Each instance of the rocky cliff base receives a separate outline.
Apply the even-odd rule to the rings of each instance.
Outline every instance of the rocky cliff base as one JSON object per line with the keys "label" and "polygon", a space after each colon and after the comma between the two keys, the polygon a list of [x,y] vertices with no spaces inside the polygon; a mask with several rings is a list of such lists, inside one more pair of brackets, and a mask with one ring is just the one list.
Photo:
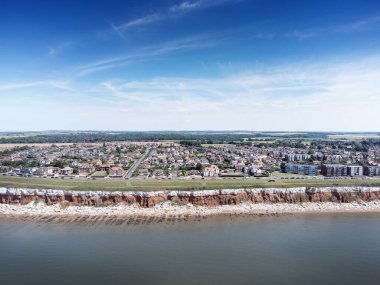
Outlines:
{"label": "rocky cliff base", "polygon": [[370,202],[363,202],[343,203],[325,202],[292,204],[286,203],[268,204],[260,203],[256,204],[250,203],[245,203],[237,205],[209,206],[194,206],[190,204],[182,206],[177,205],[170,202],[165,202],[158,204],[151,208],[142,208],[137,205],[128,205],[122,204],[103,207],[76,206],[68,205],[64,203],[51,205],[47,205],[39,202],[32,202],[26,205],[14,204],[0,204],[0,218],[13,219],[25,221],[49,223],[52,222],[63,223],[70,222],[88,222],[92,224],[96,224],[100,223],[121,225],[126,224],[174,223],[180,221],[189,221],[194,220],[198,221],[209,216],[222,215],[227,215],[234,217],[247,215],[270,216],[297,214],[353,213],[376,213],[380,214],[380,201],[374,201]]}
{"label": "rocky cliff base", "polygon": [[208,190],[200,191],[163,191],[141,192],[116,192],[94,191],[71,191],[39,189],[0,188],[0,204],[19,204],[23,205],[41,202],[46,205],[50,205],[66,203],[70,205],[83,206],[92,206],[96,207],[118,205],[122,204],[142,208],[152,208],[167,203],[179,206],[191,205],[192,206],[213,207],[226,205],[273,204],[292,204],[315,203],[353,203],[374,202],[380,200],[380,187],[326,187],[322,188],[304,187],[296,188],[269,188]]}

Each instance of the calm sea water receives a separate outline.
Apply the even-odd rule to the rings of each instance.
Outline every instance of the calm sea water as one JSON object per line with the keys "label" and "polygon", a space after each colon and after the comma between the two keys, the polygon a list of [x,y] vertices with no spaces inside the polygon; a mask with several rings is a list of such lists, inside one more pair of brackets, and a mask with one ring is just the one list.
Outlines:
{"label": "calm sea water", "polygon": [[172,224],[125,226],[121,227],[76,225],[58,225],[5,221],[0,221],[0,285],[15,284],[56,284],[92,284],[134,284],[138,285],[151,284],[289,284],[380,284],[380,215],[373,214],[337,215],[274,217],[255,217],[235,218],[225,217],[211,218],[198,222],[191,222]]}

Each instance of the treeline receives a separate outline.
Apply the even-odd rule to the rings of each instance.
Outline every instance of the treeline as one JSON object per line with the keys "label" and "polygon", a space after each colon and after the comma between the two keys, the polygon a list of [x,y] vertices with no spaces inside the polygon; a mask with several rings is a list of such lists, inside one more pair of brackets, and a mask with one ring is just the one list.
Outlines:
{"label": "treeline", "polygon": [[18,146],[10,149],[6,149],[2,151],[0,151],[0,157],[7,156],[8,156],[16,152],[27,150],[30,147],[26,146],[24,146],[20,147]]}
{"label": "treeline", "polygon": [[25,168],[34,167],[38,167],[42,165],[37,161],[33,160],[34,161],[15,161],[3,160],[5,161],[1,161],[0,164],[2,166],[9,166],[15,168],[20,167]]}
{"label": "treeline", "polygon": [[371,147],[380,146],[380,140],[378,139],[365,139],[367,140],[355,141],[351,141],[341,140],[337,141],[333,140],[324,141],[320,140],[312,141],[310,144],[311,148],[319,150],[321,150],[327,147],[334,149],[343,149],[355,151],[360,152],[368,152],[369,148]]}
{"label": "treeline", "polygon": [[360,152],[368,152],[370,147],[380,146],[380,139],[368,139],[359,141],[337,140],[322,140],[318,139],[309,141],[284,139],[280,140],[278,139],[271,142],[267,141],[257,142],[246,142],[236,143],[239,145],[251,145],[257,147],[271,147],[275,148],[278,147],[303,148],[308,148],[316,151],[321,150],[328,148],[333,149],[342,149]]}
{"label": "treeline", "polygon": [[[254,147],[259,147],[263,148],[270,147],[274,148],[279,147],[301,148],[303,148],[307,147],[307,143],[304,142],[300,140],[295,140],[283,139],[281,140],[275,140],[277,141],[267,143],[265,142],[251,143],[251,145],[256,146]],[[242,143],[244,144],[248,144],[250,143]]]}
{"label": "treeline", "polygon": [[180,141],[180,145],[182,146],[189,147],[201,147],[201,143],[202,145],[201,141]]}
{"label": "treeline", "polygon": [[[238,143],[246,142],[261,143],[256,141],[258,140],[263,142],[272,140],[285,141],[292,141],[288,144],[295,144],[301,147],[301,144],[294,141],[301,140],[325,140],[330,133],[288,133],[262,132],[258,133],[254,132],[224,132],[202,131],[169,131],[133,132],[63,132],[39,133],[27,136],[4,136],[0,138],[0,144],[11,143],[87,143],[117,141],[145,141],[149,142],[168,141],[194,141],[203,144]],[[274,147],[278,142],[273,142]],[[266,146],[272,146],[269,142]]]}
{"label": "treeline", "polygon": [[155,142],[168,140],[171,141],[199,141],[203,143],[223,143],[231,141],[240,141],[247,137],[247,135],[239,134],[200,134],[184,133],[180,132],[176,133],[142,132],[111,133],[104,132],[96,132],[92,133],[79,133],[57,134],[47,134],[24,137],[18,137],[0,138],[0,144],[11,143],[91,143],[98,142],[121,141],[140,141]]}

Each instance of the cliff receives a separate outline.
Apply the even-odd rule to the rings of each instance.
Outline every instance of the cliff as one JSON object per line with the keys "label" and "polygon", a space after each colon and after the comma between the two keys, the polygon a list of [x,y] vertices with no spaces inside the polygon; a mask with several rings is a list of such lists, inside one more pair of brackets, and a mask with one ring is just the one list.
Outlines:
{"label": "cliff", "polygon": [[0,203],[5,204],[27,204],[34,201],[43,202],[50,205],[67,201],[75,205],[100,206],[106,206],[121,203],[130,204],[136,204],[144,208],[150,208],[162,202],[170,201],[176,204],[181,205],[192,204],[196,206],[204,206],[237,205],[243,203],[265,203],[269,204],[284,203],[289,203],[294,204],[306,202],[331,202],[346,203],[358,201],[367,201],[380,200],[380,187],[326,187],[322,188],[306,187],[300,187],[296,188],[271,188],[235,189],[192,191],[165,191],[143,192],[116,192],[94,191],[73,191],[38,189],[0,188]]}

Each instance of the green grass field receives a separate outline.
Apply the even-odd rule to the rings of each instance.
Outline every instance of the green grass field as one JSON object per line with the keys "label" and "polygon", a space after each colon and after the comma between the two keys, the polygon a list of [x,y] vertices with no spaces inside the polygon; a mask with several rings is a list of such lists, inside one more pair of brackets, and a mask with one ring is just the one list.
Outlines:
{"label": "green grass field", "polygon": [[269,182],[265,179],[237,179],[215,180],[192,180],[188,181],[182,180],[95,180],[78,180],[64,179],[38,178],[26,178],[18,177],[0,176],[0,187],[25,188],[38,188],[51,189],[74,190],[129,191],[144,191],[167,190],[194,190],[217,189],[250,188],[260,188],[277,187],[279,188],[309,186],[315,187],[334,186],[380,186],[380,179],[364,180],[278,180],[274,182]]}

